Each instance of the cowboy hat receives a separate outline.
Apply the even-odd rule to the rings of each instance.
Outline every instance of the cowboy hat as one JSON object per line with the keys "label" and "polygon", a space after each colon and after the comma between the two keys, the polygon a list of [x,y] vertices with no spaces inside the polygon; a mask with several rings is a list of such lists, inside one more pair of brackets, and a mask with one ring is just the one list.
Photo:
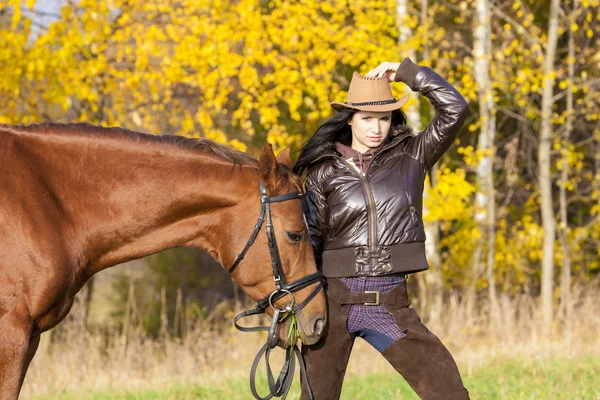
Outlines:
{"label": "cowboy hat", "polygon": [[331,105],[335,110],[340,111],[346,108],[354,109],[363,111],[380,112],[392,111],[401,108],[408,100],[408,95],[403,96],[397,100],[393,97],[388,79],[385,77],[377,78],[366,77],[354,72],[350,84],[347,96],[347,101],[343,103],[339,102],[332,102]]}

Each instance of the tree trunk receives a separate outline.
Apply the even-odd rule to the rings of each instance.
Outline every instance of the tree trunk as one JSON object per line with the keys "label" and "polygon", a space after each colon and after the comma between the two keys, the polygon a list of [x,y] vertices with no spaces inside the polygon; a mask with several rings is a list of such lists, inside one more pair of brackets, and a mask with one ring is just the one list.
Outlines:
{"label": "tree trunk", "polygon": [[[568,54],[567,62],[568,66],[567,102],[566,109],[567,116],[564,133],[563,152],[563,168],[561,172],[560,199],[560,216],[561,220],[560,233],[561,246],[563,251],[563,261],[561,277],[561,300],[559,314],[563,319],[567,336],[570,332],[571,312],[572,311],[570,295],[571,283],[571,270],[569,249],[568,232],[567,192],[566,185],[569,175],[569,170],[568,157],[570,149],[570,136],[573,129],[573,118],[574,114],[573,99],[573,80],[575,69],[574,63],[575,57],[574,33],[573,29],[569,29]],[[573,10],[570,16],[575,17],[578,6],[578,0],[574,0]]]}
{"label": "tree trunk", "polygon": [[554,62],[556,50],[558,33],[558,15],[560,4],[559,0],[552,0],[550,6],[550,16],[547,43],[543,69],[544,76],[541,115],[540,140],[538,153],[539,183],[541,202],[541,209],[542,223],[544,234],[543,243],[541,297],[541,304],[543,319],[543,329],[546,334],[550,332],[553,316],[554,252],[554,247],[556,232],[556,223],[553,210],[551,167],[551,148],[553,140],[552,123],[551,123],[555,78]]}
{"label": "tree trunk", "polygon": [[496,132],[495,109],[493,91],[491,84],[489,58],[491,54],[491,17],[489,0],[477,0],[476,6],[477,12],[474,33],[475,78],[478,86],[478,93],[481,125],[478,143],[478,151],[484,154],[477,167],[478,192],[476,194],[476,203],[477,207],[476,218],[483,236],[483,240],[479,241],[475,253],[474,264],[476,276],[480,275],[482,248],[487,241],[487,253],[486,270],[488,285],[488,293],[490,305],[491,321],[496,321],[498,316],[498,305],[494,275],[495,233],[495,192],[493,170],[493,166],[495,154],[495,140]]}
{"label": "tree trunk", "polygon": [[[426,255],[430,268],[426,275],[427,286],[429,289],[429,303],[430,311],[429,320],[433,323],[439,322],[443,311],[442,304],[444,289],[442,274],[442,261],[439,252],[439,242],[440,238],[439,231],[439,221],[434,221],[425,224],[426,241],[425,245],[426,249]],[[427,201],[429,190],[435,187],[436,183],[435,179],[438,168],[437,164],[429,170],[429,187],[426,186],[423,197],[423,215],[426,215],[427,211],[426,203]]]}
{"label": "tree trunk", "polygon": [[[397,25],[399,32],[398,38],[399,42],[399,47],[403,48],[403,43],[407,42],[413,34],[412,30],[407,22],[409,17],[408,8],[408,0],[398,0],[396,9]],[[404,108],[409,124],[416,130],[421,131],[420,112],[419,93],[413,91],[406,87],[406,92],[414,101],[409,106]],[[410,49],[402,49],[406,52],[406,56],[410,57],[416,64],[418,60],[415,49],[410,48]]]}
{"label": "tree trunk", "polygon": [[161,290],[161,302],[160,325],[160,335],[163,339],[168,335],[168,321],[167,302],[166,287],[162,285]]}

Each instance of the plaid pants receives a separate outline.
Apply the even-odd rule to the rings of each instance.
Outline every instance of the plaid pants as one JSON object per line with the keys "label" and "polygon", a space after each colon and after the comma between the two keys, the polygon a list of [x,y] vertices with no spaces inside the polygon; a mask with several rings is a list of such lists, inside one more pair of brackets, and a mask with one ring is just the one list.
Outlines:
{"label": "plaid pants", "polygon": [[[390,313],[386,311],[383,305],[372,305],[352,304],[349,309],[346,326],[351,336],[356,337],[361,337],[369,343],[379,351],[383,351],[396,340],[401,338],[405,335],[399,327],[395,319]],[[351,292],[379,291],[382,294],[388,293],[397,286],[405,282],[406,278],[404,274],[387,275],[370,277],[366,276],[339,279]]]}

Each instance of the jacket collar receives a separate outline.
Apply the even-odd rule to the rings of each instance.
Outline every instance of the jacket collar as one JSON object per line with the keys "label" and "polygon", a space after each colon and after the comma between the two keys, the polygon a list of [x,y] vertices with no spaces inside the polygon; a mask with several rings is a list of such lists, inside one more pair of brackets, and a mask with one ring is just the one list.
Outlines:
{"label": "jacket collar", "polygon": [[[378,154],[386,151],[396,146],[404,140],[409,137],[415,136],[411,127],[405,125],[401,125],[400,127],[396,128],[394,133],[389,135],[387,139],[375,153],[374,157]],[[330,142],[328,146],[322,155],[314,159],[309,165],[312,165],[326,158],[335,157],[340,157],[342,156],[338,150],[337,150],[335,142]]]}

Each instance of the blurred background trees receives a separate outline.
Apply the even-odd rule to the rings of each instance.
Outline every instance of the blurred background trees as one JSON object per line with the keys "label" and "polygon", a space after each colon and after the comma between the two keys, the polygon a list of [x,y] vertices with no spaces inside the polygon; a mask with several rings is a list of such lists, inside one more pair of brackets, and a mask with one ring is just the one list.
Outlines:
{"label": "blurred background trees", "polygon": [[[205,137],[255,155],[266,141],[296,150],[332,112],[328,102],[343,99],[353,70],[364,73],[384,61],[401,61],[405,55],[445,76],[468,100],[472,113],[454,147],[432,171],[424,197],[431,271],[417,276],[415,303],[434,319],[445,293],[456,292],[468,308],[467,319],[482,309],[493,317],[502,298],[525,293],[540,297],[546,328],[554,321],[567,321],[571,310],[570,289],[596,278],[600,271],[600,28],[600,1],[495,1],[481,0],[430,2],[426,0],[294,0],[79,0],[3,0],[0,4],[0,122],[25,124],[46,120],[64,122],[87,121],[108,126],[120,126],[149,133]],[[84,299],[113,303],[101,313],[93,303],[89,309],[105,316],[98,324],[125,320],[130,307],[143,308],[144,328],[158,336],[168,326],[183,336],[185,313],[201,313],[223,300],[240,296],[225,273],[204,254],[183,249],[162,253],[144,260],[138,267],[107,270],[103,288],[90,286]],[[423,96],[413,95],[406,108],[412,126],[421,130],[435,114]],[[400,84],[394,84],[396,97],[409,89]]]}

